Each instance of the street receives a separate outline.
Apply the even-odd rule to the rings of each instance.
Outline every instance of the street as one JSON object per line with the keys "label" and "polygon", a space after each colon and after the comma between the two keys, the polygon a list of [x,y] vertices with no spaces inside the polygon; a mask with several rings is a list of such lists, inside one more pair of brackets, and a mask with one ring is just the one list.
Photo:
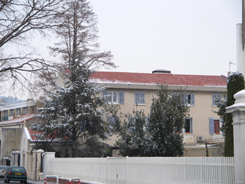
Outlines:
{"label": "street", "polygon": [[[44,181],[39,181],[41,180],[37,181],[38,180],[32,180],[28,179],[27,182],[29,184],[44,184]],[[20,184],[20,182],[16,181],[11,181],[8,183],[13,184]],[[0,184],[4,184],[4,178],[0,178]],[[49,182],[51,181],[47,182],[47,184],[54,184],[54,182]]]}

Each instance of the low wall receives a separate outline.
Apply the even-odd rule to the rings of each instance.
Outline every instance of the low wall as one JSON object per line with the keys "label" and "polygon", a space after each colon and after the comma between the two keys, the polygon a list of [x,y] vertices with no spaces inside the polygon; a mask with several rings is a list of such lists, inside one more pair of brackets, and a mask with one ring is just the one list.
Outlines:
{"label": "low wall", "polygon": [[224,157],[120,157],[118,158],[53,158],[47,159],[48,163],[47,170],[47,175],[57,175],[61,177],[74,178],[78,177],[82,180],[98,182],[110,184],[136,184],[140,183],[144,184],[167,183],[220,183],[234,184],[234,158]]}

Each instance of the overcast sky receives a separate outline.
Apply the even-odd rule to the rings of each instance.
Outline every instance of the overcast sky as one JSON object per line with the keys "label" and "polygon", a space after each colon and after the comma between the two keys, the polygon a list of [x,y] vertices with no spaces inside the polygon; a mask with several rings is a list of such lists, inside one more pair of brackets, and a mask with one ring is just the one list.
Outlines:
{"label": "overcast sky", "polygon": [[[99,41],[102,50],[111,51],[114,56],[113,62],[119,67],[110,71],[139,72],[144,72],[149,73],[156,69],[166,69],[171,71],[175,74],[191,74],[214,75],[226,75],[229,70],[229,61],[236,63],[236,24],[242,22],[242,0],[145,0],[90,0],[91,4],[95,12],[98,16]],[[236,65],[231,65],[231,71],[236,71]]]}

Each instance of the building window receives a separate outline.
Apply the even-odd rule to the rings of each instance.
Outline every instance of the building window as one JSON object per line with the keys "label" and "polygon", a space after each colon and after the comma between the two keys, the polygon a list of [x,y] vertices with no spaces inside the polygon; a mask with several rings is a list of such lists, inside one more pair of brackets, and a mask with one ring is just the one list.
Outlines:
{"label": "building window", "polygon": [[108,101],[112,103],[117,103],[118,101],[118,96],[116,92],[108,92]]}
{"label": "building window", "polygon": [[190,93],[192,94],[186,94],[184,100],[183,98],[184,103],[188,104],[189,105],[195,105],[195,97],[194,93]]}
{"label": "building window", "polygon": [[135,104],[145,104],[145,92],[135,92]]}
{"label": "building window", "polygon": [[23,109],[22,107],[22,115],[24,115],[28,113],[28,107],[24,107]]}
{"label": "building window", "polygon": [[17,116],[21,115],[21,108],[17,108],[16,111]]}
{"label": "building window", "polygon": [[103,96],[105,100],[105,102],[110,103],[117,103],[124,104],[124,92],[122,91],[116,92],[104,91],[103,94]]}
{"label": "building window", "polygon": [[212,104],[213,106],[217,106],[217,102],[221,100],[221,94],[213,94],[212,97]]}
{"label": "building window", "polygon": [[14,109],[11,109],[10,112],[9,116],[13,116],[14,114]]}
{"label": "building window", "polygon": [[192,118],[187,118],[186,120],[185,118],[185,123],[184,130],[185,132],[183,133],[193,133],[193,125]]}
{"label": "building window", "polygon": [[210,118],[209,121],[209,125],[210,133],[211,135],[216,134],[220,134],[220,120],[215,120],[217,119]]}
{"label": "building window", "polygon": [[8,111],[3,111],[3,121],[7,121],[8,119]]}

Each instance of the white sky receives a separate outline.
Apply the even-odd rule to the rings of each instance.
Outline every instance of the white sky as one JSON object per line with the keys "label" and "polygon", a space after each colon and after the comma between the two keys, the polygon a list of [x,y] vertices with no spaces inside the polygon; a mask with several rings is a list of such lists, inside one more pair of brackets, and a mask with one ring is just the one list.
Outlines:
{"label": "white sky", "polygon": [[[90,0],[92,6],[95,12],[98,16],[99,41],[102,50],[111,51],[114,56],[113,62],[119,67],[115,69],[111,69],[111,71],[138,72],[144,72],[149,73],[156,69],[166,69],[171,71],[175,74],[191,74],[214,75],[226,75],[229,70],[229,61],[236,63],[236,24],[242,22],[242,0],[144,0]],[[231,65],[231,71],[236,71],[236,65]]]}

